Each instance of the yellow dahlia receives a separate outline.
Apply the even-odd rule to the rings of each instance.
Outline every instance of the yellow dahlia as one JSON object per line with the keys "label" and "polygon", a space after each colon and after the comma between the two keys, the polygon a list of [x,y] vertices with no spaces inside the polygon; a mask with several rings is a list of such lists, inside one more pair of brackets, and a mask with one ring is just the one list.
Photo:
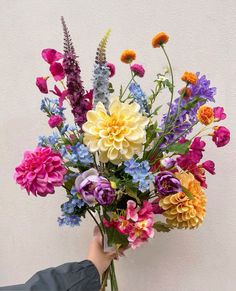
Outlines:
{"label": "yellow dahlia", "polygon": [[197,228],[203,221],[205,215],[206,197],[200,185],[199,181],[197,181],[191,173],[182,172],[174,175],[180,180],[182,186],[186,188],[191,192],[194,197],[193,199],[189,199],[184,192],[179,192],[173,195],[169,195],[163,198],[159,202],[159,204],[164,211],[163,214],[166,218],[166,221],[170,226],[178,228]]}
{"label": "yellow dahlia", "polygon": [[102,103],[98,102],[95,109],[87,112],[87,122],[83,125],[84,135],[84,142],[88,147],[91,152],[99,151],[100,155],[99,154],[100,161],[105,163],[109,161],[115,164],[117,164],[125,160],[132,158],[134,154],[141,152],[143,143],[145,142],[146,136],[145,126],[148,124],[148,118],[145,117],[139,112],[140,108],[138,104],[134,102],[131,104],[119,102],[119,99],[113,99],[110,104],[108,113]]}

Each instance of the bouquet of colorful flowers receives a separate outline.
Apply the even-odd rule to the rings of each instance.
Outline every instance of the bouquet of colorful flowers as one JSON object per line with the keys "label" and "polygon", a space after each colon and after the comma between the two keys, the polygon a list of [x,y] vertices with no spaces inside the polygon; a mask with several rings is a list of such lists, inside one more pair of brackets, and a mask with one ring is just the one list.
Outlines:
{"label": "bouquet of colorful flowers", "polygon": [[[215,102],[216,87],[210,87],[210,81],[199,73],[186,72],[182,75],[183,87],[175,94],[174,77],[170,61],[165,48],[169,38],[165,32],[158,33],[152,40],[152,48],[161,48],[167,61],[168,69],[157,75],[154,81],[154,88],[146,95],[137,81],[145,76],[145,69],[141,64],[133,64],[137,54],[132,50],[122,51],[120,61],[126,64],[131,76],[125,87],[121,86],[119,92],[114,94],[111,78],[115,75],[115,66],[106,60],[106,47],[110,31],[107,32],[98,45],[93,72],[93,88],[86,91],[83,85],[79,63],[66,23],[62,17],[62,23],[64,34],[64,52],[60,53],[54,49],[44,49],[41,56],[49,65],[50,76],[36,78],[36,85],[44,96],[40,108],[48,117],[48,125],[55,130],[50,136],[40,136],[36,149],[25,152],[23,160],[15,171],[15,181],[30,193],[44,197],[55,192],[55,187],[61,186],[65,189],[67,200],[61,205],[62,215],[58,220],[59,225],[78,226],[85,215],[91,215],[103,235],[104,245],[117,249],[129,247],[135,249],[153,237],[155,232],[169,232],[172,228],[185,229],[195,229],[202,223],[205,216],[207,199],[203,188],[207,188],[205,172],[215,174],[215,163],[210,160],[202,160],[206,144],[205,139],[211,139],[217,147],[224,147],[230,140],[230,132],[225,126],[215,124],[226,118],[223,107],[209,107],[206,102]],[[103,278],[102,290],[104,290],[109,277],[111,282],[111,290],[118,290],[113,261]],[[167,104],[167,112],[158,120],[162,105],[157,105],[157,98],[165,90],[171,94]],[[74,124],[69,126],[66,122],[64,102],[68,102],[74,117]],[[48,90],[49,80],[55,82],[53,89]],[[198,125],[197,131],[192,130]]]}

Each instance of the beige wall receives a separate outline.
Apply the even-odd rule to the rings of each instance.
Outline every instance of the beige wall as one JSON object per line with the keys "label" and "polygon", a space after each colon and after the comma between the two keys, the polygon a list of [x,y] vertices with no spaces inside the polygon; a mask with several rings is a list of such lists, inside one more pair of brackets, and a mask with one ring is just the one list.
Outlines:
{"label": "beige wall", "polygon": [[[24,282],[33,273],[40,269],[70,261],[82,260],[85,256],[88,242],[91,235],[92,223],[87,218],[78,229],[59,228],[56,221],[60,211],[60,205],[65,199],[65,195],[61,189],[48,198],[29,197],[15,185],[12,176],[14,167],[20,160],[24,150],[34,148],[38,134],[49,133],[45,116],[39,111],[40,95],[34,84],[36,76],[47,73],[47,65],[39,58],[42,48],[51,47],[61,50],[62,46],[62,34],[59,16],[64,15],[70,28],[75,45],[79,52],[83,76],[88,89],[90,85],[91,73],[96,47],[103,34],[109,28],[113,29],[108,48],[108,59],[117,64],[117,74],[114,80],[116,87],[129,75],[125,65],[119,63],[120,52],[126,48],[136,49],[138,57],[137,61],[143,64],[147,71],[146,78],[142,80],[142,86],[147,90],[152,84],[153,77],[157,71],[162,69],[165,63],[160,50],[153,50],[150,46],[150,40],[155,33],[164,30],[171,36],[167,47],[177,78],[185,70],[206,72],[212,83],[218,87],[217,104],[224,106],[229,117],[225,123],[235,135],[235,110],[236,106],[235,83],[235,47],[236,2],[232,0],[215,0],[181,1],[159,0],[139,1],[45,0],[38,1],[26,0],[0,0],[0,88],[1,107],[0,124],[0,162],[1,191],[0,200],[0,285]],[[208,158],[216,161],[217,177],[208,176],[208,210],[204,225],[198,231],[174,231],[169,234],[159,234],[148,244],[134,252],[128,250],[126,258],[119,261],[117,268],[121,291],[139,291],[143,290],[156,291],[235,291],[235,264],[236,254],[235,250],[236,238],[235,226],[236,220],[235,160],[236,148],[234,135],[231,144],[225,148],[217,149],[210,141],[207,150]],[[162,100],[167,100],[164,94]]]}

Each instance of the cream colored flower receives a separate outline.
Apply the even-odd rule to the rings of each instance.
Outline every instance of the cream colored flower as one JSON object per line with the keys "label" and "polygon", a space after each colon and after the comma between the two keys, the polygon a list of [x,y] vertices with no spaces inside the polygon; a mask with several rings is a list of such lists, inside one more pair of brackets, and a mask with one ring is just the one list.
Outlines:
{"label": "cream colored flower", "polygon": [[148,124],[148,118],[139,113],[140,108],[138,104],[136,103],[129,104],[120,102],[118,98],[116,98],[111,101],[108,114],[103,104],[99,102],[94,110],[87,111],[87,122],[83,125],[84,135],[84,142],[88,147],[91,152],[99,151],[100,155],[99,156],[101,162],[106,162],[110,161],[115,164],[117,164],[124,160],[132,158],[134,154],[141,152],[143,143],[145,142],[146,136],[145,126]]}
{"label": "cream colored flower", "polygon": [[183,192],[179,192],[173,195],[169,195],[163,198],[159,201],[159,205],[165,210],[162,214],[166,217],[166,221],[170,226],[178,228],[190,228],[190,229],[198,227],[203,221],[205,215],[206,197],[200,185],[199,181],[197,181],[191,173],[176,173],[175,175],[180,181],[182,186],[186,188],[193,194],[194,198],[190,200]]}

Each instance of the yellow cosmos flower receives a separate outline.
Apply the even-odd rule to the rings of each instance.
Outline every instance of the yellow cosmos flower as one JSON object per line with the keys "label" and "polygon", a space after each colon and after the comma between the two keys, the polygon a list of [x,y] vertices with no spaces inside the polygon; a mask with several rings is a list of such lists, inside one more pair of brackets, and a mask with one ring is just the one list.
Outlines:
{"label": "yellow cosmos flower", "polygon": [[179,192],[173,195],[169,195],[163,198],[159,201],[159,205],[165,210],[163,214],[166,218],[166,221],[170,226],[178,228],[197,228],[203,221],[205,214],[206,197],[200,185],[199,181],[197,181],[191,173],[176,173],[175,175],[180,181],[182,186],[186,188],[193,194],[194,198],[190,200],[183,192]]}
{"label": "yellow cosmos flower", "polygon": [[139,113],[140,108],[138,104],[134,102],[131,104],[120,102],[118,98],[116,98],[111,101],[108,114],[104,106],[101,102],[98,102],[95,109],[87,112],[87,122],[83,125],[84,135],[84,142],[88,147],[91,152],[99,151],[100,155],[99,154],[100,161],[105,163],[109,161],[115,164],[117,164],[125,160],[132,158],[134,154],[141,152],[143,143],[145,142],[146,136],[145,128],[148,123],[148,118]]}

